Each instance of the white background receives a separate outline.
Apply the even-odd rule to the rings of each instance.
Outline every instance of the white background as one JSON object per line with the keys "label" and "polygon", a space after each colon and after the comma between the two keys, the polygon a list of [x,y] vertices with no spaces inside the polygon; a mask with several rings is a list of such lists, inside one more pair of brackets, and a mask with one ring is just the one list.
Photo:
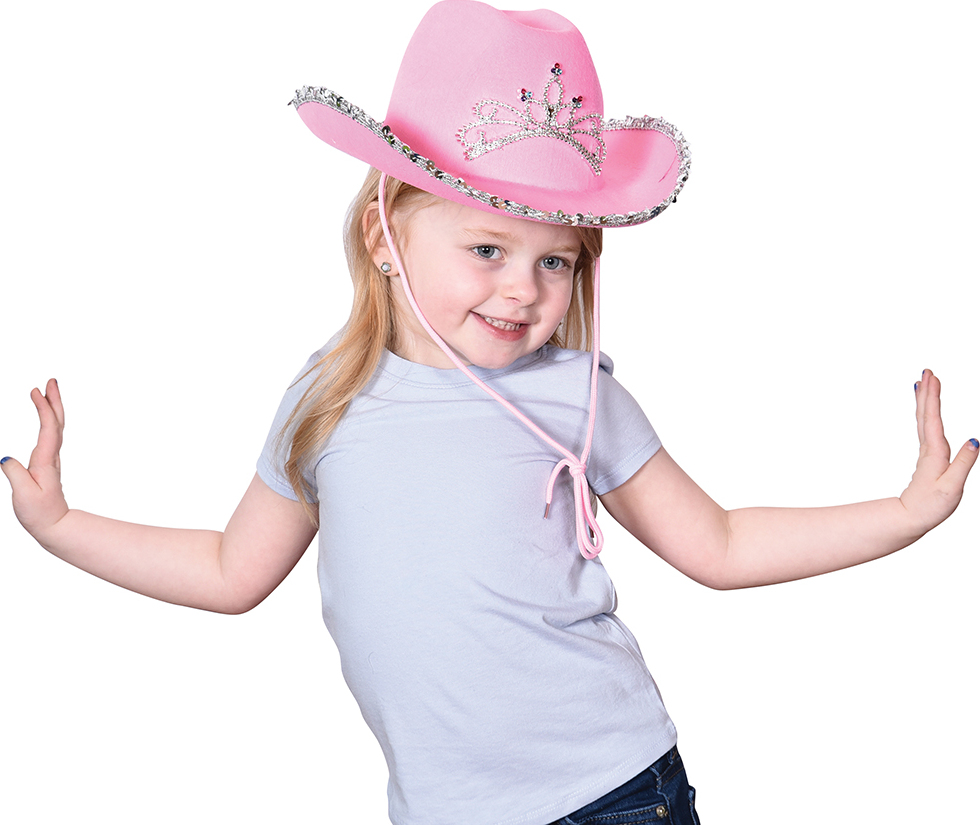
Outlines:
{"label": "white background", "polygon": [[[646,227],[606,233],[603,347],[681,465],[723,506],[829,504],[898,494],[917,458],[912,384],[927,365],[943,378],[947,429],[955,448],[980,431],[976,309],[978,152],[976,13],[969,2],[699,2],[561,2],[554,5],[584,30],[605,87],[607,116],[662,115],[682,127],[694,150],[692,177],[678,204]],[[0,36],[0,265],[2,272],[0,451],[27,460],[37,428],[28,390],[57,375],[68,410],[63,479],[71,505],[129,520],[221,529],[247,485],[281,392],[302,363],[346,318],[349,296],[339,239],[342,215],[365,169],[316,140],[286,104],[299,84],[327,85],[382,119],[400,55],[427,3],[188,2],[152,3],[8,3]],[[385,823],[385,765],[339,674],[336,653],[320,622],[313,552],[263,605],[243,617],[218,616],[153,602],[84,575],[40,551],[7,511],[0,511],[0,821],[51,824],[96,815],[102,823]],[[980,495],[974,478],[959,512],[916,546],[880,562],[815,580],[742,592],[714,593],[686,580],[605,520],[608,542],[603,558],[619,585],[622,615],[638,636],[676,722],[703,820],[713,825],[962,821],[977,772],[976,638]]]}

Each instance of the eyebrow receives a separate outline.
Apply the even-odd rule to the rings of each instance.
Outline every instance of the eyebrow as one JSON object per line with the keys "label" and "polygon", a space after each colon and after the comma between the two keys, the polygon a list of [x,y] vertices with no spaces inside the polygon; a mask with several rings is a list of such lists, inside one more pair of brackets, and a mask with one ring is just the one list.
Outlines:
{"label": "eyebrow", "polygon": [[[512,244],[518,240],[516,236],[508,232],[479,227],[472,228],[468,227],[460,228],[460,234],[469,240],[475,242],[483,240],[489,240]],[[581,244],[574,246],[562,244],[551,248],[552,252],[567,254],[577,256],[581,251]]]}

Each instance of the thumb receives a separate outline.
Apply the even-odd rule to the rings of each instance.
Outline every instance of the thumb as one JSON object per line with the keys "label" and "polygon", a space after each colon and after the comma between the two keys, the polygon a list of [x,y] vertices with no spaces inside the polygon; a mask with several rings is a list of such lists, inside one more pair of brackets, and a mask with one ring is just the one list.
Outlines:
{"label": "thumb", "polygon": [[974,438],[970,438],[960,449],[951,462],[943,477],[954,489],[961,493],[967,477],[977,460],[980,443]]}
{"label": "thumb", "polygon": [[32,483],[36,483],[27,469],[17,460],[8,456],[0,459],[0,468],[11,484],[12,489],[16,489],[29,481]]}

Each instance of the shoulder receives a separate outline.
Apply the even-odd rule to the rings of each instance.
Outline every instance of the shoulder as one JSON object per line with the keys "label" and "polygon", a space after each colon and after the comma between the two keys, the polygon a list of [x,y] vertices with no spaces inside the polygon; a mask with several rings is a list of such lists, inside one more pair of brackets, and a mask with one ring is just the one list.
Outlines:
{"label": "shoulder", "polygon": [[[333,348],[333,339],[310,355],[302,367],[287,385],[282,396],[271,427],[269,444],[273,444],[272,436],[284,434],[288,422],[304,402],[307,392],[320,375],[321,370],[320,365],[323,359]],[[307,398],[307,405],[311,399]],[[297,423],[293,419],[293,426]]]}
{"label": "shoulder", "polygon": [[320,371],[318,367],[326,355],[333,351],[338,335],[334,337],[319,349],[311,354],[301,368],[289,383],[285,391],[282,406],[286,407],[291,401],[292,408],[297,404],[309,388],[318,378]]}
{"label": "shoulder", "polygon": [[316,367],[324,358],[328,354],[335,348],[338,336],[334,336],[320,348],[311,354],[306,361],[289,386],[304,384],[308,385],[314,380],[317,372]]}
{"label": "shoulder", "polygon": [[[574,392],[573,388],[578,388],[583,394],[587,405],[590,390],[593,356],[591,352],[545,346],[541,351],[541,383],[561,387],[568,391]],[[615,404],[622,394],[629,395],[617,379],[613,377],[614,363],[611,357],[604,352],[600,352],[599,363],[598,388],[600,404],[606,399]]]}
{"label": "shoulder", "polygon": [[[540,368],[570,373],[579,372],[590,373],[593,359],[593,352],[562,348],[546,345],[539,350],[540,356],[532,365]],[[611,376],[614,369],[614,362],[608,354],[600,352],[599,364],[602,372]]]}
{"label": "shoulder", "polygon": [[[530,404],[558,404],[588,412],[589,406],[593,354],[589,352],[546,346],[518,362],[506,373],[496,377],[497,387],[508,400]],[[600,356],[600,368],[598,376],[598,392],[600,409],[606,404],[617,405],[619,397],[626,392],[612,376],[614,362],[603,352]]]}
{"label": "shoulder", "polygon": [[[583,421],[587,420],[590,403],[593,354],[589,352],[545,346],[513,374],[511,382],[500,387],[508,399],[531,407],[556,405],[565,410],[567,415],[581,416]],[[597,406],[599,428],[603,429],[620,427],[624,420],[643,419],[643,414],[634,398],[613,376],[613,361],[607,354],[601,352],[599,362]]]}

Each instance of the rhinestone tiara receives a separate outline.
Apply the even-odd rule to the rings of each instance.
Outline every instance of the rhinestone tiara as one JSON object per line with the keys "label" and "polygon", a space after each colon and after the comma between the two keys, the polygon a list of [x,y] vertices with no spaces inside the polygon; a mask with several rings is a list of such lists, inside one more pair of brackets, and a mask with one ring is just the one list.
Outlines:
{"label": "rhinestone tiara", "polygon": [[[559,140],[573,147],[583,158],[597,177],[605,157],[605,144],[602,138],[602,116],[595,112],[583,115],[575,114],[583,106],[583,97],[575,96],[569,104],[564,101],[564,87],[561,80],[563,71],[559,63],[555,63],[539,99],[526,89],[520,90],[520,100],[525,106],[521,109],[497,100],[485,99],[473,106],[477,119],[458,130],[457,137],[465,148],[465,157],[470,160],[519,140],[544,137]],[[485,126],[507,129],[495,140],[487,141]],[[475,140],[468,136],[475,131]],[[593,148],[582,142],[584,138]]]}
{"label": "rhinestone tiara", "polygon": [[691,157],[689,145],[679,130],[662,118],[642,117],[629,117],[604,121],[601,125],[601,132],[621,130],[653,130],[662,133],[673,142],[680,161],[677,182],[672,192],[657,205],[647,209],[628,213],[617,213],[599,216],[589,213],[538,210],[530,206],[506,199],[468,185],[464,180],[442,170],[431,160],[414,151],[394,134],[388,126],[380,124],[359,108],[331,90],[324,87],[302,86],[289,104],[297,108],[306,102],[316,102],[348,117],[380,138],[418,167],[443,184],[481,203],[518,217],[529,218],[547,223],[571,226],[613,227],[635,225],[651,220],[674,202],[688,179]]}

